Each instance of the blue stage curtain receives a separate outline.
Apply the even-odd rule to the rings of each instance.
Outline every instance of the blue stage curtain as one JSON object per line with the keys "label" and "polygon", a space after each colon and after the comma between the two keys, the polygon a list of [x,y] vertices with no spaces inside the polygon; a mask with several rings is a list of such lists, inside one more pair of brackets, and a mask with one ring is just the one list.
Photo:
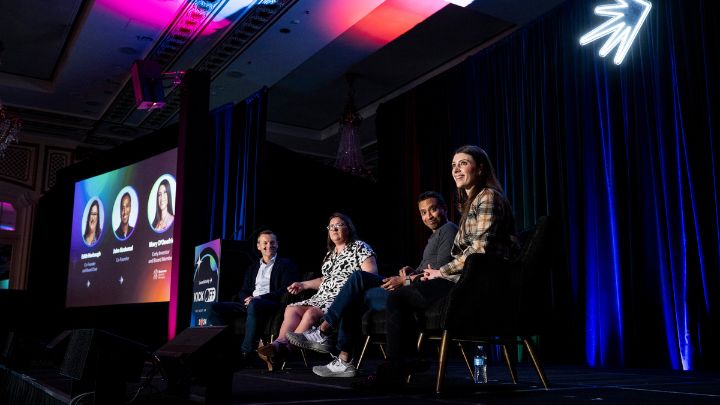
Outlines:
{"label": "blue stage curtain", "polygon": [[208,181],[208,189],[207,204],[211,222],[209,240],[218,239],[244,240],[251,236],[255,226],[256,214],[256,190],[259,179],[259,162],[265,140],[267,105],[267,89],[264,88],[236,105],[227,105],[219,107],[211,112],[214,136],[209,138],[215,146],[210,160],[211,164],[207,175]]}
{"label": "blue stage curtain", "polygon": [[[614,50],[605,60],[597,55],[606,38],[581,48],[579,37],[606,20],[593,14],[594,6],[612,1],[567,1],[549,14],[476,55],[451,70],[379,107],[377,117],[381,180],[394,213],[422,189],[436,189],[450,195],[455,191],[449,171],[453,149],[468,142],[487,149],[514,208],[519,228],[529,225],[546,213],[561,221],[562,235],[557,241],[565,262],[570,289],[564,336],[590,366],[652,365],[686,370],[711,367],[720,362],[720,233],[718,207],[718,120],[720,116],[720,15],[717,2],[698,0],[657,1],[622,65],[613,65]],[[397,248],[411,255],[425,241],[416,238]],[[416,220],[410,216],[395,222]]]}

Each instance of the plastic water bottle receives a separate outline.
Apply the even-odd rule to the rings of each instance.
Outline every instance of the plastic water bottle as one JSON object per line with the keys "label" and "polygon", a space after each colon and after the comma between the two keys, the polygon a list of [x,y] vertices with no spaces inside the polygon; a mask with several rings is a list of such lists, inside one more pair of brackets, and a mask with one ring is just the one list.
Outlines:
{"label": "plastic water bottle", "polygon": [[474,368],[473,377],[474,383],[479,384],[483,384],[487,383],[487,357],[485,352],[482,346],[477,346],[477,351],[475,355],[473,360]]}

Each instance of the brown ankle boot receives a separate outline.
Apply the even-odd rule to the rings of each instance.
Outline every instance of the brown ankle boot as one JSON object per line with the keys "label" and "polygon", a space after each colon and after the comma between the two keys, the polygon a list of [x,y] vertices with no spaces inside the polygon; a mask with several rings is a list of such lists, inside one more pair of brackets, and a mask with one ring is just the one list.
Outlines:
{"label": "brown ankle boot", "polygon": [[274,371],[274,363],[273,358],[275,355],[275,347],[272,343],[268,344],[263,344],[263,340],[260,340],[259,345],[257,351],[258,355],[262,360],[266,362],[268,369],[270,372]]}

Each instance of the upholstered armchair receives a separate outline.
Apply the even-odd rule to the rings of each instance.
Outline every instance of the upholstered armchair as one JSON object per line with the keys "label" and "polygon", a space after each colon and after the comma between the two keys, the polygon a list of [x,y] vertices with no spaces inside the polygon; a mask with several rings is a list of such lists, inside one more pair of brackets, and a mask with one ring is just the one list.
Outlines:
{"label": "upholstered armchair", "polygon": [[501,345],[506,363],[514,383],[517,382],[516,360],[512,350],[513,346],[522,345],[527,351],[530,360],[544,387],[548,389],[548,382],[536,354],[531,337],[541,332],[543,321],[551,308],[552,295],[551,286],[549,231],[548,217],[542,217],[534,227],[525,233],[521,253],[515,261],[509,261],[483,254],[473,254],[468,257],[460,279],[447,298],[436,303],[424,313],[425,328],[420,339],[432,336],[440,336],[439,363],[435,392],[440,393],[443,387],[448,351],[451,342],[457,343],[470,372],[472,368],[462,346],[463,342],[478,342]]}

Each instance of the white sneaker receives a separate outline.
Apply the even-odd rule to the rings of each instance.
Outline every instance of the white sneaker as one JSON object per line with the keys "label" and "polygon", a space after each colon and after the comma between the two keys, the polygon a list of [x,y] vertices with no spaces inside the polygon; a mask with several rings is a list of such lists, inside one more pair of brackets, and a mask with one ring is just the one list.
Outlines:
{"label": "white sneaker", "polygon": [[331,353],[333,349],[334,343],[330,336],[322,334],[319,328],[314,327],[309,330],[302,333],[286,332],[286,337],[290,343],[298,347],[315,351],[322,353]]}
{"label": "white sneaker", "polygon": [[333,361],[326,365],[322,366],[313,366],[313,373],[321,377],[353,377],[357,374],[357,370],[354,365],[350,362],[346,362],[342,360],[338,357],[333,356]]}

